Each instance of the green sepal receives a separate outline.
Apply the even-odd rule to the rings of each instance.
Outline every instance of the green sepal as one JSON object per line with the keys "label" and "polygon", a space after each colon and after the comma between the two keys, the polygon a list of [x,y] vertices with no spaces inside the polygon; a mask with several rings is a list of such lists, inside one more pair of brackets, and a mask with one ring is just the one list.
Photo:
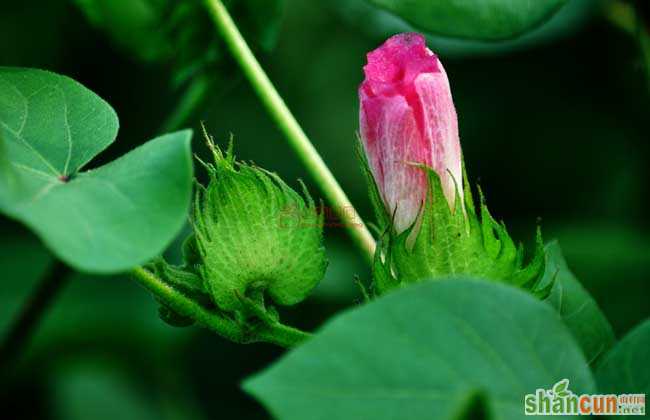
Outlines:
{"label": "green sepal", "polygon": [[192,220],[195,238],[195,248],[200,262],[196,265],[199,275],[217,307],[224,311],[248,311],[249,305],[240,298],[251,298],[255,295],[269,296],[269,303],[281,305],[292,305],[304,300],[323,277],[327,264],[322,241],[324,214],[320,211],[302,183],[304,198],[290,187],[275,174],[253,165],[236,161],[233,153],[232,142],[225,153],[215,145],[210,137],[206,137],[214,159],[214,164],[202,163],[209,173],[210,181],[207,187],[197,189]]}
{"label": "green sepal", "polygon": [[158,257],[146,265],[146,268],[153,272],[156,276],[160,278],[170,285],[186,293],[207,293],[200,276],[193,272],[191,268],[186,265],[182,266],[177,266],[169,264],[161,257]]}
{"label": "green sepal", "polygon": [[187,327],[192,325],[196,322],[193,318],[181,315],[170,308],[166,304],[159,302],[158,314],[161,320],[167,324],[174,327]]}
{"label": "green sepal", "polygon": [[[182,267],[169,264],[161,257],[156,258],[146,265],[145,268],[151,271],[154,275],[162,280],[168,285],[206,307],[212,307],[211,299],[207,293],[202,280],[193,270],[188,260],[188,256],[185,250],[186,246],[184,244],[184,257],[185,263]],[[194,320],[190,317],[177,313],[163,302],[158,299],[159,307],[159,317],[166,323],[172,326],[181,327],[189,326],[194,324]],[[190,237],[185,243],[189,242]]]}
{"label": "green sepal", "polygon": [[385,209],[379,190],[372,173],[367,159],[363,144],[358,134],[355,151],[368,187],[368,192],[377,223],[374,230],[377,231],[382,231],[388,228],[390,224],[390,219]]}
{"label": "green sepal", "polygon": [[387,233],[377,243],[377,248],[374,256],[373,269],[373,286],[372,290],[375,295],[379,295],[400,285],[400,281],[395,277],[391,271],[392,257],[392,249],[390,239]]}
{"label": "green sepal", "polygon": [[192,233],[184,240],[181,248],[184,264],[185,262],[184,269],[187,271],[199,275],[199,267],[201,263],[201,258],[196,241],[196,237],[194,233]]}
{"label": "green sepal", "polygon": [[366,303],[370,302],[372,300],[372,296],[371,291],[366,284],[362,281],[358,275],[354,275],[354,281],[358,288],[362,298],[362,302]]}
{"label": "green sepal", "polygon": [[478,214],[463,164],[463,177],[464,193],[462,197],[457,191],[453,209],[449,205],[444,195],[440,178],[434,170],[423,165],[417,165],[428,174],[429,187],[424,206],[418,217],[408,229],[397,235],[391,227],[386,230],[386,239],[381,241],[376,254],[373,269],[376,293],[380,294],[405,284],[418,282],[424,279],[458,276],[469,276],[507,283],[528,290],[542,298],[551,290],[548,285],[540,286],[545,264],[543,243],[541,229],[537,228],[535,251],[530,261],[526,264],[523,246],[514,244],[504,223],[496,221],[489,212],[482,193],[479,188],[480,203]]}

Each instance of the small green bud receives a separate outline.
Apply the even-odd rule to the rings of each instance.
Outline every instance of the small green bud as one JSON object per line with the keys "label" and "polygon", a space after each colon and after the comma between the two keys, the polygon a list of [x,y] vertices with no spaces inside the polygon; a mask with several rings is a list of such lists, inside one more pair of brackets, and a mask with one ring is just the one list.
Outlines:
{"label": "small green bud", "polygon": [[225,155],[209,138],[208,143],[214,158],[214,164],[204,164],[211,176],[208,186],[197,191],[193,214],[194,242],[186,246],[196,252],[193,266],[203,281],[204,288],[219,309],[226,311],[241,311],[245,309],[244,298],[264,306],[264,300],[267,295],[273,303],[281,305],[293,305],[303,300],[324,276],[327,263],[322,243],[323,213],[319,212],[303,184],[305,199],[285,183],[275,174],[253,165],[235,161],[232,149],[232,141]]}

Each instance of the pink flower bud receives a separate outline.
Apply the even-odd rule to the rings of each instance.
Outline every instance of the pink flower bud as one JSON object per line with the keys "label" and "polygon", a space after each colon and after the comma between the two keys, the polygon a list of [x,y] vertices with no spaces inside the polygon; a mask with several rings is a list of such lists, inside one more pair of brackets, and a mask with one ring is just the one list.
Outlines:
{"label": "pink flower bud", "polygon": [[449,205],[453,210],[456,189],[463,195],[461,156],[457,118],[446,73],[436,55],[426,47],[424,36],[414,33],[394,35],[378,48],[367,54],[367,63],[364,67],[365,79],[359,88],[360,108],[360,133],[371,170],[389,215],[395,215],[394,222],[397,233],[404,231],[413,223],[422,207],[428,188],[426,173],[413,163],[423,164],[433,169],[440,177],[444,193]]}

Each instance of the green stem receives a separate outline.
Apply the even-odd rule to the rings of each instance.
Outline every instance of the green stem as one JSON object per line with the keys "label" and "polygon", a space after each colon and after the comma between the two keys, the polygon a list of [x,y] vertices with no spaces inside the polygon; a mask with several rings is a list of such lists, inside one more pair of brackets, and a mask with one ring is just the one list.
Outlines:
{"label": "green stem", "polygon": [[210,311],[182,293],[167,284],[155,275],[141,267],[136,267],[131,273],[134,279],[177,313],[191,318],[207,328],[234,342],[241,343],[248,343],[262,341],[269,342],[284,347],[292,347],[309,338],[310,334],[279,323],[263,325],[251,336],[234,321],[223,317],[216,313]]}
{"label": "green stem", "polygon": [[233,341],[237,342],[241,342],[243,338],[240,330],[235,323],[215,315],[194,301],[164,282],[154,274],[141,267],[136,267],[132,272],[133,277],[144,287],[179,314],[185,316],[191,317],[204,326]]}
{"label": "green stem", "polygon": [[257,332],[256,336],[259,340],[276,344],[286,348],[291,348],[303,342],[312,336],[311,334],[287,325],[276,323],[266,326]]}
{"label": "green stem", "polygon": [[319,187],[326,198],[345,225],[351,237],[360,248],[369,261],[372,261],[376,244],[374,239],[344,192],[288,108],[257,60],[233,21],[227,10],[220,0],[205,0],[206,5],[215,23],[231,53],[242,69],[254,89],[272,117]]}

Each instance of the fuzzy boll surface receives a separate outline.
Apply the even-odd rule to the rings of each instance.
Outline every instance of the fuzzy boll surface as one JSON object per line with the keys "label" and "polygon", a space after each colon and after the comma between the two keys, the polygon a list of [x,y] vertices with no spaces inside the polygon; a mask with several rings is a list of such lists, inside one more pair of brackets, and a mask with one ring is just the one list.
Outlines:
{"label": "fuzzy boll surface", "polygon": [[207,165],[211,179],[207,188],[197,193],[194,216],[196,246],[202,260],[199,269],[206,289],[220,309],[229,311],[241,309],[241,296],[262,302],[268,296],[274,304],[292,305],[302,301],[323,277],[327,264],[322,243],[322,216],[305,190],[306,200],[290,188],[276,175],[254,166],[235,162],[231,154],[224,156],[216,149],[214,165]]}

